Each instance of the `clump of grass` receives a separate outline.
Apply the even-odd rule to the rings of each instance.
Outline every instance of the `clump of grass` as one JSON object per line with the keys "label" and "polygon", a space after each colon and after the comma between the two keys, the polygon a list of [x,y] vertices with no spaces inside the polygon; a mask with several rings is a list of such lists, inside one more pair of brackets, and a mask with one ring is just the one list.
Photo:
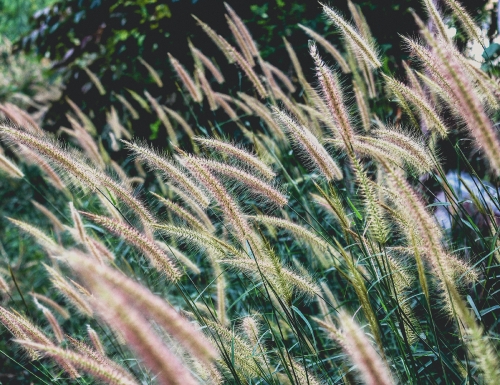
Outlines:
{"label": "clump of grass", "polygon": [[[195,65],[194,75],[170,55],[172,67],[197,109],[213,111],[213,123],[189,125],[194,116],[163,106],[147,92],[131,95],[160,120],[168,133],[164,151],[156,151],[148,144],[131,140],[115,109],[107,117],[115,136],[114,148],[124,143],[136,162],[127,166],[112,162],[95,139],[95,126],[76,104],[69,101],[78,119],[69,118],[73,130],[65,130],[84,151],[71,150],[36,126],[24,128],[30,116],[9,105],[0,109],[18,119],[19,125],[1,124],[0,138],[21,151],[16,162],[0,155],[0,169],[17,183],[25,183],[28,177],[23,164],[36,162],[54,186],[54,197],[64,196],[70,210],[33,203],[48,225],[40,226],[18,217],[9,221],[44,249],[44,280],[49,280],[55,291],[39,291],[23,282],[15,268],[0,269],[0,291],[11,310],[0,306],[0,320],[47,378],[61,369],[70,378],[87,376],[112,384],[267,383],[271,384],[400,383],[497,383],[500,367],[495,343],[498,332],[498,192],[484,181],[498,185],[500,143],[491,112],[499,101],[495,79],[471,66],[452,38],[446,34],[447,19],[431,0],[424,3],[431,23],[416,18],[423,40],[403,38],[410,52],[420,60],[420,69],[405,64],[407,83],[388,74],[360,9],[350,2],[352,24],[331,7],[321,6],[345,41],[341,49],[310,28],[300,27],[335,58],[341,73],[326,65],[313,42],[309,45],[310,61],[301,63],[290,44],[284,40],[297,80],[263,59],[245,24],[227,3],[227,20],[235,45],[197,18],[199,24],[230,62],[238,64],[243,80],[236,93],[213,61],[189,42]],[[462,199],[455,182],[444,172],[442,148],[452,143],[460,166],[474,176],[475,190],[468,201]],[[450,0],[445,3],[471,39],[477,39],[476,26],[462,5]],[[378,98],[394,97],[404,114],[377,109]],[[432,214],[435,205],[448,209],[451,227],[444,229]],[[231,124],[245,143],[241,145],[216,133]],[[474,161],[462,143],[468,134],[482,157]],[[162,78],[148,63],[140,59],[160,88]],[[181,148],[182,137],[176,127],[189,136],[192,152]],[[134,182],[151,190],[140,198],[131,186]],[[121,96],[120,101],[134,119],[133,106]],[[24,291],[29,289],[36,309],[25,302]],[[446,197],[446,201],[432,201],[432,191]],[[249,128],[248,119],[258,120],[262,126]],[[52,359],[60,369],[49,367],[44,357]],[[484,169],[482,180],[471,163]],[[315,75],[318,89],[306,80]],[[76,186],[74,197],[65,186]],[[118,179],[107,174],[112,168]]]}

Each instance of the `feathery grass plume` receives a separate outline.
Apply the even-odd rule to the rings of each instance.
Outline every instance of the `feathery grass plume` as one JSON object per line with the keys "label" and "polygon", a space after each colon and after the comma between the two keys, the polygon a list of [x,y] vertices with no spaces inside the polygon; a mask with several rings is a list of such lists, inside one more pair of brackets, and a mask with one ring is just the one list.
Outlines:
{"label": "feathery grass plume", "polygon": [[[105,257],[106,260],[112,263],[115,259],[115,255],[101,242],[87,235],[86,240],[88,247],[89,251],[98,261],[102,260],[102,257]],[[118,221],[122,221],[120,217]]]}
{"label": "feathery grass plume", "polygon": [[239,120],[239,116],[236,112],[222,96],[221,98],[221,94],[216,92],[217,93],[214,93],[215,102],[224,110],[231,120],[235,121]]}
{"label": "feathery grass plume", "polygon": [[456,59],[452,48],[439,45],[434,45],[433,50],[440,59],[441,72],[447,80],[460,107],[460,113],[466,124],[480,147],[485,153],[488,160],[496,174],[500,176],[500,142],[497,133],[475,93],[472,85],[467,76],[463,71],[461,63]]}
{"label": "feathery grass plume", "polygon": [[61,127],[60,131],[64,132],[77,141],[78,145],[82,148],[84,152],[96,167],[103,169],[105,168],[105,163],[99,151],[99,148],[92,136],[80,125],[78,121],[74,119],[67,113],[66,117],[71,124],[72,130]]}
{"label": "feathery grass plume", "polygon": [[58,218],[48,209],[44,206],[37,202],[33,200],[29,201],[32,203],[34,207],[42,213],[51,223],[53,227],[56,232],[62,232],[65,230],[64,226]]}
{"label": "feathery grass plume", "polygon": [[464,342],[470,352],[476,359],[475,365],[480,369],[483,374],[483,380],[485,384],[493,385],[497,383],[500,376],[500,364],[495,347],[488,335],[481,326],[477,324],[475,317],[471,310],[467,308],[465,303],[451,282],[449,282],[445,285],[449,288],[450,295],[453,301],[453,312],[456,312],[458,324],[463,333]]}
{"label": "feathery grass plume", "polygon": [[251,237],[251,230],[235,200],[231,197],[227,191],[217,178],[215,178],[208,168],[196,158],[187,154],[182,159],[183,164],[184,164],[195,178],[201,182],[221,208],[227,221],[232,227],[242,245],[246,244],[247,237]]}
{"label": "feathery grass plume", "polygon": [[100,339],[98,335],[94,329],[89,325],[87,323],[86,327],[87,329],[87,333],[95,350],[104,357],[106,357],[106,354],[104,348]]}
{"label": "feathery grass plume", "polygon": [[[373,74],[373,71],[365,61],[361,61],[359,64],[361,65],[361,72],[365,83],[367,88],[368,94],[367,93],[368,98],[372,99],[377,97],[377,91],[375,81]],[[358,77],[354,77],[358,83],[359,81]]]}
{"label": "feathery grass plume", "polygon": [[[408,81],[410,88],[418,95],[424,100],[429,100],[428,96],[429,92],[425,91],[424,90],[421,83],[417,77],[416,72],[412,69],[410,67],[404,60],[403,62],[403,66],[405,69],[406,77]],[[425,114],[421,112],[420,115],[420,127],[423,132],[427,132],[427,127],[431,125],[428,122]],[[405,107],[408,108],[407,114],[412,113],[408,106]],[[404,96],[401,97],[397,95],[399,100],[404,99]]]}
{"label": "feathery grass plume", "polygon": [[323,383],[313,376],[310,371],[304,366],[301,358],[293,360],[292,358],[290,361],[284,359],[284,362],[288,368],[289,373],[294,382],[293,383],[299,385],[320,385]]}
{"label": "feathery grass plume", "polygon": [[67,97],[65,99],[66,101],[71,107],[77,116],[83,124],[83,126],[88,133],[93,136],[97,135],[97,131],[94,125],[89,117],[85,114],[83,112],[72,100]]}
{"label": "feathery grass plume", "polygon": [[44,158],[34,151],[23,145],[18,145],[20,152],[23,156],[25,162],[35,165],[45,174],[48,179],[48,181],[52,186],[61,191],[67,193],[67,189],[64,183],[48,162]]}
{"label": "feathery grass plume", "polygon": [[259,345],[259,339],[261,334],[260,330],[260,326],[255,316],[245,316],[241,321],[241,329],[251,344],[254,348]]}
{"label": "feathery grass plume", "polygon": [[246,104],[231,96],[226,94],[220,93],[216,93],[216,95],[220,98],[225,100],[226,101],[234,104],[246,114],[249,115],[253,112],[252,111]]}
{"label": "feathery grass plume", "polygon": [[448,130],[445,124],[433,106],[419,94],[410,88],[390,77],[382,74],[387,84],[392,91],[400,97],[403,97],[424,115],[425,115],[432,128],[433,126],[441,137],[446,137]]}
{"label": "feathery grass plume", "polygon": [[291,93],[295,92],[296,89],[292,82],[287,75],[278,68],[268,62],[265,62],[264,65],[268,68],[271,73],[272,74],[276,76]]}
{"label": "feathery grass plume", "polygon": [[163,87],[163,83],[161,79],[161,78],[156,70],[141,57],[140,56],[137,58],[142,65],[146,68],[154,81],[158,86],[159,87]]}
{"label": "feathery grass plume", "polygon": [[211,233],[215,232],[215,228],[211,220],[207,214],[197,202],[188,195],[181,190],[175,187],[176,186],[169,185],[169,190],[175,193],[190,210],[204,225],[207,230]]}
{"label": "feathery grass plume", "polygon": [[[410,53],[421,62],[421,63],[428,71],[430,75],[434,80],[435,84],[434,88],[439,91],[440,96],[455,110],[458,110],[458,106],[453,95],[453,91],[441,71],[439,61],[428,48],[423,46],[420,42],[406,37],[402,37],[404,43],[407,47]],[[416,73],[424,82],[427,77],[419,72]]]}
{"label": "feathery grass plume", "polygon": [[5,279],[1,274],[0,277],[0,293],[1,293],[5,294],[10,295],[11,290],[10,287]]}
{"label": "feathery grass plume", "polygon": [[252,171],[257,171],[261,175],[267,179],[273,179],[276,175],[270,167],[253,154],[236,145],[216,139],[198,137],[194,137],[194,141],[201,144],[203,147],[215,150],[223,154],[242,161],[246,165],[251,166]]}
{"label": "feathery grass plume", "polygon": [[500,108],[498,97],[500,89],[499,85],[493,80],[489,77],[487,73],[483,72],[480,68],[476,68],[468,59],[464,57],[461,53],[457,52],[457,57],[464,66],[472,81],[476,87],[478,95],[486,106],[495,110]]}
{"label": "feathery grass plume", "polygon": [[202,222],[200,223],[199,219],[194,216],[185,209],[176,203],[157,194],[153,192],[149,192],[161,203],[170,211],[180,218],[193,229],[197,230],[206,231],[211,229],[206,229]]}
{"label": "feathery grass plume", "polygon": [[152,106],[158,117],[164,126],[167,132],[168,138],[174,145],[178,144],[176,133],[173,128],[171,123],[161,105],[145,90],[144,93],[146,97]]}
{"label": "feathery grass plume", "polygon": [[231,32],[239,47],[245,59],[251,67],[255,67],[255,62],[252,54],[247,46],[246,42],[243,36],[236,25],[228,15],[225,15],[227,23]]}
{"label": "feathery grass plume", "polygon": [[342,333],[331,334],[341,345],[349,357],[352,362],[356,367],[364,383],[368,385],[384,385],[395,384],[387,362],[379,355],[366,335],[357,323],[345,312],[341,311],[338,316]]}
{"label": "feathery grass plume", "polygon": [[[135,384],[135,379],[131,374],[118,364],[107,357],[104,351],[100,351],[96,349],[94,343],[92,347],[81,341],[69,336],[66,336],[69,342],[76,351],[78,353],[93,360],[97,361],[100,365],[109,367],[111,369],[121,374],[125,378],[129,378]],[[89,327],[87,324],[87,330]]]}
{"label": "feathery grass plume", "polygon": [[64,339],[64,336],[61,327],[59,323],[52,312],[46,307],[42,305],[35,299],[35,303],[38,308],[42,311],[45,317],[49,323],[51,327],[54,334],[54,336],[58,344],[61,344]]}
{"label": "feathery grass plume", "polygon": [[177,282],[180,278],[182,274],[169,258],[155,243],[151,238],[146,235],[141,233],[134,228],[126,224],[107,217],[97,215],[85,212],[80,212],[83,216],[104,227],[110,231],[124,238],[129,243],[133,245],[145,255],[156,269],[161,272],[173,282]]}
{"label": "feathery grass plume", "polygon": [[371,180],[369,178],[358,159],[354,158],[353,161],[353,167],[357,182],[360,189],[360,193],[363,198],[368,223],[367,226],[369,228],[370,232],[377,242],[383,244],[387,242],[389,234],[389,225],[386,220],[382,206],[381,207],[377,193],[377,185]]}
{"label": "feathery grass plume", "polygon": [[373,131],[376,137],[380,139],[387,150],[395,153],[403,159],[416,170],[422,173],[428,172],[436,167],[436,163],[431,156],[422,138],[407,133],[398,128],[387,126]]}
{"label": "feathery grass plume", "polygon": [[0,154],[0,170],[7,174],[8,175],[13,178],[22,178],[24,177],[24,173],[10,160],[5,156],[2,154]]}
{"label": "feathery grass plume", "polygon": [[204,55],[200,50],[193,46],[191,42],[189,42],[189,46],[193,56],[201,62],[204,66],[204,67],[208,69],[218,83],[220,84],[224,83],[225,80],[223,75],[218,68],[214,64],[211,59]]}
{"label": "feathery grass plume", "polygon": [[104,264],[101,253],[99,252],[100,246],[98,250],[95,244],[97,242],[87,236],[80,214],[74,207],[73,202],[69,202],[71,216],[73,221],[75,231],[73,233],[78,236],[74,238],[85,247],[100,264]]}
{"label": "feathery grass plume", "polygon": [[316,69],[316,76],[321,86],[323,98],[327,104],[331,115],[338,127],[338,131],[333,133],[337,137],[339,136],[344,140],[346,148],[349,149],[354,137],[354,131],[351,125],[349,114],[345,105],[339,82],[336,75],[327,67],[318,54],[316,45],[312,44],[310,47],[310,54],[315,63]]}
{"label": "feathery grass plume", "polygon": [[[116,138],[113,132],[109,132],[109,136],[110,140],[111,141],[110,146],[113,151],[119,151],[120,147],[118,144],[118,143],[116,140]],[[102,149],[102,144],[101,147]]]}
{"label": "feathery grass plume", "polygon": [[160,241],[156,240],[155,243],[167,253],[171,253],[173,257],[172,259],[176,260],[189,271],[196,275],[201,274],[200,268],[193,262],[182,252],[172,246]]}
{"label": "feathery grass plume", "polygon": [[185,227],[180,227],[169,225],[156,224],[154,227],[165,235],[181,240],[183,240],[188,243],[197,245],[198,248],[208,249],[216,254],[226,257],[229,255],[236,258],[244,259],[248,257],[244,252],[239,250],[209,233],[186,229]]}
{"label": "feathery grass plume", "polygon": [[[375,137],[361,136],[356,136],[353,143],[355,151],[363,155],[368,155],[375,158],[382,158],[395,164],[399,165],[403,162],[405,163],[420,174],[428,173],[436,167],[436,163],[429,153],[423,140],[413,135],[408,135],[400,129],[396,128],[384,128],[373,130]],[[338,147],[343,148],[341,143],[337,140],[331,140],[327,139],[326,142],[332,143]]]}
{"label": "feathery grass plume", "polygon": [[221,162],[211,160],[199,157],[195,158],[197,163],[216,173],[235,180],[244,185],[267,201],[274,203],[280,207],[286,205],[288,201],[285,195],[266,182],[246,172],[238,167],[234,167]]}
{"label": "feathery grass plume", "polygon": [[[444,87],[439,84],[430,77],[425,75],[420,72],[416,72],[417,76],[423,83],[430,92],[431,96],[435,99],[438,99],[443,101],[447,104],[451,111],[454,117],[460,118],[459,107],[456,101],[451,92],[444,88],[450,88],[447,84]],[[426,71],[429,73],[431,71]]]}
{"label": "feathery grass plume", "polygon": [[218,262],[214,261],[212,262],[213,269],[213,273],[216,280],[216,313],[218,321],[222,325],[227,325],[228,321],[226,309],[227,304],[226,297],[226,281],[224,271]]}
{"label": "feathery grass plume", "polygon": [[96,378],[103,381],[108,384],[113,385],[139,385],[129,375],[125,376],[114,368],[104,364],[85,355],[51,345],[43,344],[21,339],[15,341],[22,346],[42,352],[55,359],[61,359],[69,362],[76,367],[90,374]]}
{"label": "feathery grass plume", "polygon": [[477,25],[471,16],[461,4],[455,0],[444,0],[445,4],[451,9],[453,14],[457,19],[462,26],[467,35],[471,40],[475,40],[480,43],[483,41],[480,35],[480,31]]}
{"label": "feathery grass plume", "polygon": [[[356,136],[351,144],[352,149],[358,157],[363,157],[365,156],[373,158],[381,157],[399,166],[403,167],[403,160],[393,152],[389,152],[385,146],[385,143],[380,140],[379,139],[365,136]],[[345,144],[341,139],[326,139],[325,142],[333,144],[338,150],[347,151]]]}
{"label": "feathery grass plume", "polygon": [[203,97],[199,89],[191,77],[181,64],[180,64],[178,60],[173,57],[169,52],[168,54],[169,60],[177,74],[194,101],[198,103],[202,103]]}
{"label": "feathery grass plume", "polygon": [[353,86],[356,102],[363,127],[366,132],[370,130],[371,123],[370,118],[370,113],[369,108],[364,95],[357,84],[355,83]]}
{"label": "feathery grass plume", "polygon": [[224,5],[230,16],[232,20],[238,29],[242,36],[249,52],[255,57],[259,57],[259,51],[250,33],[246,27],[243,22],[233,9],[229,5],[229,4],[225,2]]}
{"label": "feathery grass plume", "polygon": [[104,351],[99,351],[92,346],[92,347],[85,343],[68,335],[66,337],[73,348],[76,349],[76,352],[95,360],[102,364],[115,368],[120,371],[121,371],[126,375],[128,374],[116,363],[108,359]]}
{"label": "feathery grass plume", "polygon": [[80,313],[86,316],[92,316],[93,312],[86,298],[72,285],[56,270],[52,268],[45,264],[43,264],[48,273],[49,273],[50,279],[53,285]]}
{"label": "feathery grass plume", "polygon": [[70,314],[68,311],[53,300],[41,294],[32,292],[33,293],[30,293],[34,299],[41,302],[50,307],[58,313],[62,318],[66,320],[70,318]]}
{"label": "feathery grass plume", "polygon": [[65,150],[59,145],[50,141],[45,137],[39,137],[10,127],[3,124],[0,128],[0,133],[13,143],[20,143],[37,152],[61,170],[75,178],[87,187],[94,191],[100,191],[100,187],[103,186],[111,193],[115,195],[139,216],[145,231],[149,231],[149,224],[155,220],[144,205],[124,186],[116,182],[102,172],[90,166],[83,162],[75,160],[75,154],[69,152]]}
{"label": "feathery grass plume", "polygon": [[283,40],[286,49],[290,58],[298,79],[301,84],[307,83],[306,79],[303,72],[300,62],[297,56],[293,47],[283,35]]}
{"label": "feathery grass plume", "polygon": [[210,204],[210,200],[206,195],[186,174],[165,158],[148,146],[135,142],[124,142],[127,148],[135,154],[139,159],[148,164],[151,168],[162,172],[164,176],[195,199],[204,209]]}
{"label": "feathery grass plume", "polygon": [[271,132],[279,139],[284,138],[283,134],[279,127],[273,119],[271,114],[268,108],[263,104],[256,99],[246,94],[239,92],[238,94],[239,98],[243,100],[246,105],[260,118],[264,121]]}
{"label": "feathery grass plume", "polygon": [[100,95],[105,95],[106,93],[106,91],[99,78],[92,72],[90,70],[88,67],[85,66],[81,68],[86,72],[86,73],[92,82],[96,87]]}
{"label": "feathery grass plume", "polygon": [[338,64],[343,73],[350,73],[351,71],[347,63],[340,52],[327,40],[322,36],[311,29],[303,25],[299,24],[297,25],[306,32],[307,36],[308,35],[324,48],[328,53],[330,53],[335,60]]}
{"label": "feathery grass plume", "polygon": [[234,63],[235,59],[231,52],[227,50],[229,44],[223,37],[218,34],[209,26],[194,15],[191,16],[196,20],[198,24],[204,31],[209,37],[223,53],[230,64]]}
{"label": "feathery grass plume", "polygon": [[[428,291],[428,286],[420,259],[422,256],[428,260],[437,276],[441,282],[447,282],[450,278],[459,276],[463,274],[465,278],[472,281],[476,280],[475,272],[471,267],[464,263],[445,253],[441,242],[442,234],[441,230],[434,219],[427,211],[424,204],[416,194],[406,180],[381,159],[378,161],[384,168],[387,173],[387,182],[390,189],[393,194],[392,198],[398,207],[399,214],[405,219],[407,230],[407,239],[409,246],[413,248],[416,259],[420,282],[424,292]],[[445,290],[444,299],[449,307],[451,300]]]}
{"label": "feathery grass plume", "polygon": [[440,38],[444,40],[447,43],[451,43],[451,40],[447,33],[447,30],[441,15],[436,6],[433,0],[423,0],[424,7],[430,19]]}
{"label": "feathery grass plume", "polygon": [[424,91],[420,82],[417,78],[415,73],[418,71],[413,70],[407,63],[406,61],[403,61],[403,66],[405,70],[406,76],[409,83],[410,88],[412,88],[414,92],[421,96],[425,96],[426,94]]}
{"label": "feathery grass plume", "polygon": [[261,215],[257,215],[255,216],[249,216],[249,219],[256,222],[270,226],[277,227],[284,229],[292,233],[298,238],[303,240],[312,245],[318,246],[324,251],[330,250],[330,245],[324,240],[313,232],[309,230],[304,227],[294,223],[288,220],[276,217]]}
{"label": "feathery grass plume", "polygon": [[284,131],[288,132],[295,146],[299,148],[304,156],[323,177],[329,181],[342,179],[342,171],[318,140],[306,127],[299,126],[289,115],[275,107],[273,107],[273,111],[275,118],[282,126]]}
{"label": "feathery grass plume", "polygon": [[327,6],[321,3],[324,12],[338,28],[348,43],[355,49],[357,54],[361,56],[372,68],[378,68],[382,65],[374,48],[371,43],[361,36],[359,32],[344,19],[340,15],[340,14]]}
{"label": "feathery grass plume", "polygon": [[77,210],[75,208],[73,202],[69,202],[70,212],[74,227],[77,231],[78,236],[80,243],[85,244],[86,242],[86,237],[87,237],[81,217]]}
{"label": "feathery grass plume", "polygon": [[115,97],[119,100],[122,105],[128,110],[131,115],[132,119],[136,120],[139,119],[139,115],[137,111],[135,109],[122,95],[115,93],[113,93]]}
{"label": "feathery grass plume", "polygon": [[227,265],[233,269],[253,274],[258,280],[262,274],[265,278],[270,280],[272,284],[275,284],[275,289],[278,289],[278,294],[285,294],[284,300],[290,301],[288,287],[291,287],[299,293],[309,298],[314,297],[319,291],[318,287],[311,277],[298,273],[282,266],[278,266],[272,261],[259,261],[248,259],[226,259],[218,260],[219,263]]}
{"label": "feathery grass plume", "polygon": [[[119,180],[126,184],[132,185],[131,184],[130,180],[131,180],[123,169],[119,164],[112,160],[111,160],[110,164],[112,169],[115,173]],[[142,178],[138,177],[142,180],[144,179]]]}
{"label": "feathery grass plume", "polygon": [[34,238],[39,245],[43,247],[46,251],[50,253],[57,252],[61,250],[61,246],[55,242],[52,238],[36,227],[29,224],[25,222],[21,221],[8,217],[7,218],[8,220],[24,232],[28,234]]}
{"label": "feathery grass plume", "polygon": [[[29,339],[31,340],[33,336],[25,331],[21,326],[22,326],[18,320],[16,315],[10,312],[4,308],[0,306],[0,321],[9,331],[15,338],[28,340]],[[35,360],[39,358],[39,353],[35,350],[30,348],[26,348],[26,351],[29,356],[31,360]]]}
{"label": "feathery grass plume", "polygon": [[[407,101],[407,99],[403,93],[402,93],[400,88],[396,87],[391,87],[390,91],[397,99],[398,104],[410,119],[411,123],[415,128],[419,128],[422,130],[419,123],[410,106]],[[423,113],[422,111],[419,113]],[[425,100],[425,98],[422,99]]]}
{"label": "feathery grass plume", "polygon": [[359,5],[354,4],[351,0],[348,0],[347,4],[355,25],[360,34],[368,41],[372,41],[373,39],[370,29],[362,12]]}
{"label": "feathery grass plume", "polygon": [[[197,384],[186,366],[163,342],[159,334],[154,331],[142,310],[136,306],[129,306],[131,298],[122,294],[119,290],[122,283],[112,285],[104,281],[99,282],[93,281],[92,285],[94,294],[92,304],[96,311],[108,325],[122,335],[127,345],[144,364],[148,368],[152,370],[158,383],[164,385],[193,385]],[[193,339],[193,333],[188,337]]]}
{"label": "feathery grass plume", "polygon": [[[99,301],[112,302],[114,295],[129,304],[126,308],[133,308],[141,314],[147,314],[187,349],[199,359],[209,364],[217,354],[215,349],[191,323],[180,315],[162,299],[152,293],[143,286],[115,270],[105,266],[96,267],[91,259],[77,252],[69,252],[64,255],[66,261],[79,275],[93,291],[95,298],[100,293]],[[105,287],[111,287],[111,294],[104,291]]]}
{"label": "feathery grass plume", "polygon": [[[260,376],[263,363],[263,359],[258,355],[254,353],[254,349],[241,337],[217,322],[204,318],[204,322],[208,328],[213,332],[210,334],[215,343],[222,346],[226,355],[232,358],[234,355],[234,361],[231,363],[236,366],[239,372],[244,376],[248,378],[255,378]],[[222,359],[218,361],[224,366],[226,363]]]}
{"label": "feathery grass plume", "polygon": [[325,127],[327,127],[330,131],[334,132],[337,130],[337,126],[333,122],[325,104],[324,106],[325,111],[321,112],[317,109],[307,105],[297,103],[298,108],[299,107],[309,115],[310,120],[316,119]]}
{"label": "feathery grass plume", "polygon": [[241,68],[248,78],[252,83],[260,98],[264,99],[268,96],[265,88],[262,84],[259,78],[251,66],[239,52],[231,45],[225,40],[221,41],[229,55],[230,55],[234,58],[234,62]]}
{"label": "feathery grass plume", "polygon": [[128,88],[125,88],[132,98],[143,108],[148,112],[151,112],[151,109],[150,109],[147,101],[140,95],[136,92]]}
{"label": "feathery grass plume", "polygon": [[[34,343],[40,343],[48,346],[55,347],[54,343],[38,328],[24,316],[15,311],[11,312],[0,306],[0,320],[4,325],[16,338],[25,340]],[[69,376],[72,379],[79,377],[79,374],[72,364],[63,358],[57,358],[56,362]],[[34,360],[39,358],[38,350],[27,346],[27,351],[30,356],[30,358]]]}
{"label": "feathery grass plume", "polygon": [[195,77],[199,80],[201,88],[207,99],[209,106],[210,110],[213,111],[217,110],[219,107],[215,100],[215,97],[214,92],[211,87],[203,72],[199,67],[195,71]]}
{"label": "feathery grass plume", "polygon": [[7,103],[3,104],[0,104],[0,110],[5,116],[5,117],[16,125],[25,129],[23,130],[30,132],[34,134],[41,134],[43,131],[31,116],[26,112],[17,106],[11,103]]}
{"label": "feathery grass plume", "polygon": [[189,138],[193,138],[195,135],[191,127],[181,115],[175,111],[165,106],[161,106],[183,129]]}
{"label": "feathery grass plume", "polygon": [[315,183],[315,186],[322,196],[320,197],[314,194],[311,195],[315,201],[333,215],[340,224],[343,229],[347,230],[351,228],[351,221],[349,217],[346,212],[341,199],[336,190],[331,185],[328,192],[324,191],[319,185]]}

